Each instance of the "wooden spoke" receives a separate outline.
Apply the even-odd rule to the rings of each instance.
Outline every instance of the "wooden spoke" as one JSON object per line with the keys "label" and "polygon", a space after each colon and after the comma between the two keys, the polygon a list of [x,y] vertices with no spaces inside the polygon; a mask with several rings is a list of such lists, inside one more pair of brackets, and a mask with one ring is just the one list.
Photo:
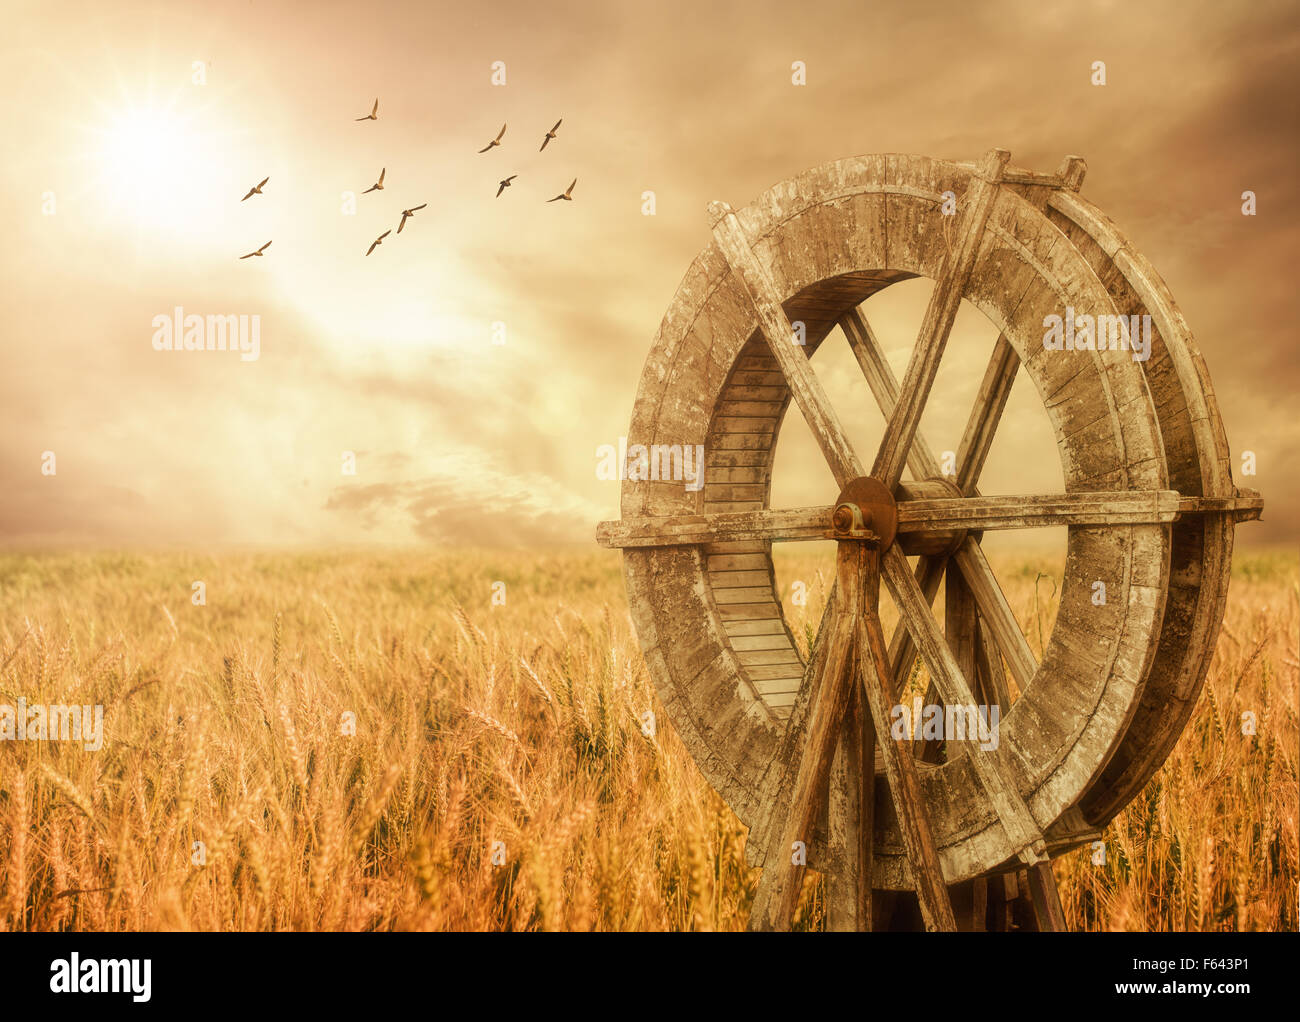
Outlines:
{"label": "wooden spoke", "polygon": [[977,482],[982,470],[1020,365],[1019,357],[1003,333],[998,338],[957,451],[957,485],[963,494],[975,495]]}
{"label": "wooden spoke", "polygon": [[[978,687],[976,636],[978,629],[978,618],[973,595],[959,572],[945,572],[945,586],[944,633],[959,671],[970,682],[975,705],[988,705]],[[948,744],[949,760],[962,754],[965,743],[953,742]],[[927,759],[928,743],[923,743],[920,758]],[[927,693],[926,704],[932,701],[931,694]]]}
{"label": "wooden spoke", "polygon": [[987,622],[980,620],[977,633],[976,642],[977,675],[979,679],[980,697],[989,705],[997,705],[1003,717],[1012,704],[1011,695],[1005,666]]}
{"label": "wooden spoke", "polygon": [[794,398],[819,444],[840,487],[864,474],[863,468],[809,362],[805,349],[795,344],[792,326],[783,309],[778,292],[770,274],[754,253],[734,212],[725,202],[715,201],[709,207],[716,242],[747,293],[758,316],[763,334],[786,379]]}
{"label": "wooden spoke", "polygon": [[1108,491],[1053,495],[1021,495],[899,501],[899,533],[963,529],[982,531],[1077,525],[1125,525],[1173,522],[1179,515],[1179,494],[1175,491]]}
{"label": "wooden spoke", "polygon": [[825,539],[830,526],[831,506],[813,508],[725,512],[713,514],[631,518],[599,523],[597,527],[597,543],[607,547],[646,547],[763,540],[775,542]]}
{"label": "wooden spoke", "polygon": [[1037,661],[1000,586],[979,545],[973,538],[968,536],[953,557],[971,589],[981,616],[993,635],[1021,692],[1027,689],[1037,669]]}
{"label": "wooden spoke", "polygon": [[[976,495],[975,489],[1019,366],[1019,358],[1004,334],[1000,333],[957,451],[957,486],[966,495]],[[844,315],[839,322],[878,406],[887,419],[893,415],[898,399],[898,384],[884,356],[883,350],[869,323],[858,307]],[[918,433],[908,451],[906,464],[916,478],[923,479],[942,476],[941,467],[929,446]]]}
{"label": "wooden spoke", "polygon": [[[1018,357],[1004,335],[1000,334],[959,446],[957,484],[963,494],[977,496],[976,484],[1018,369]],[[898,386],[879,343],[860,309],[854,307],[839,321],[882,413],[888,418],[893,415],[897,402]],[[890,656],[895,678],[901,679],[910,675],[915,657],[915,648],[908,630],[900,622],[890,643]],[[917,580],[928,601],[934,602],[948,559],[941,556],[921,556],[916,571]],[[908,452],[908,466],[919,479],[940,476],[940,467],[930,448],[918,431]]]}
{"label": "wooden spoke", "polygon": [[[1172,522],[1180,513],[1179,495],[1174,491],[1103,491],[1088,493],[904,500],[898,503],[898,533],[903,534],[960,530],[985,531],[1073,525],[1123,525]],[[776,542],[824,540],[830,527],[831,506],[794,509],[774,509],[695,515],[630,518],[598,524],[597,541],[606,547],[644,547],[761,540]]]}
{"label": "wooden spoke", "polygon": [[[882,575],[930,671],[942,700],[949,705],[964,706],[976,705],[970,687],[940,630],[901,550],[896,545],[883,553]],[[1045,857],[1046,847],[1042,834],[1014,783],[1009,765],[1000,746],[994,749],[973,751],[969,755],[977,780],[988,796],[1012,844],[1020,850],[1025,863],[1033,863]]]}
{"label": "wooden spoke", "polygon": [[[1027,686],[1037,667],[1035,658],[976,540],[967,536],[956,563],[967,579],[981,614],[991,618],[990,627],[1022,692]],[[1015,377],[1014,353],[1000,336],[964,433],[958,471],[958,484],[963,493],[977,494],[975,484],[993,438],[995,428]],[[896,408],[898,387],[873,332],[857,308],[844,316],[840,323],[882,411],[891,418]],[[917,649],[904,621],[897,626],[889,650],[895,678],[910,676]],[[948,558],[921,557],[916,570],[916,580],[927,610],[937,594]],[[937,462],[923,437],[917,432],[909,451],[909,466],[914,470],[937,475]],[[900,503],[900,532],[904,507]]]}
{"label": "wooden spoke", "polygon": [[[916,657],[916,647],[905,622],[901,621],[896,627],[890,643],[889,654],[894,677],[902,683],[902,679],[910,677]],[[932,605],[945,574],[948,558],[923,556],[918,559],[915,576],[928,608]]]}
{"label": "wooden spoke", "polygon": [[[888,419],[893,415],[898,401],[898,384],[885,358],[883,349],[861,310],[855,307],[842,317],[839,324],[845,335],[882,414]],[[918,436],[907,451],[907,465],[918,480],[942,476],[941,467],[929,446]]]}
{"label": "wooden spoke", "polygon": [[973,267],[985,226],[997,195],[999,182],[1010,155],[1006,150],[994,149],[988,153],[971,179],[963,202],[964,208],[957,245],[950,256],[946,258],[931,296],[908,368],[899,392],[900,398],[888,422],[871,473],[892,490],[900,480],[919,422]]}

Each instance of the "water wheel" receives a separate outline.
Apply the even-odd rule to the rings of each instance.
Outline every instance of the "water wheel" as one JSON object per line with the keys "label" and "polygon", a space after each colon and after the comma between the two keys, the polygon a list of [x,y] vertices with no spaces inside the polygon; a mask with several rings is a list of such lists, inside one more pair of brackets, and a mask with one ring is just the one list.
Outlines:
{"label": "water wheel", "polygon": [[[788,927],[805,866],[827,874],[830,926],[869,929],[894,891],[914,891],[927,928],[983,928],[989,887],[1018,874],[1032,890],[1039,929],[1063,926],[1048,859],[1089,841],[1141,789],[1173,747],[1198,697],[1224,611],[1235,521],[1260,517],[1261,498],[1233,486],[1226,440],[1205,366],[1163,281],[1103,214],[1078,194],[1085,164],[1070,156],[1053,175],[1013,168],[1005,151],[993,150],[976,164],[891,154],[835,161],[778,184],[741,210],[712,202],[713,241],[692,263],[663,321],[641,377],[627,443],[659,455],[702,444],[702,487],[628,467],[619,520],[598,527],[599,542],[622,549],[633,620],[664,710],[705,776],[748,827],[749,861],[763,867],[750,927]],[[1058,617],[1040,661],[1034,654],[980,546],[984,532],[1052,525],[1069,527]],[[1055,434],[1065,483],[1064,493],[988,497],[976,485],[1014,379],[1021,369],[1034,384]],[[974,304],[1000,331],[950,475],[917,429],[961,300]],[[943,705],[1000,707],[996,748],[950,741],[946,762],[932,762],[919,743],[890,737],[889,714],[918,654]],[[835,539],[838,578],[807,661],[793,638],[775,587],[772,542]],[[808,360],[839,325],[887,422],[872,463],[853,449]],[[792,397],[824,453],[840,492],[810,494],[806,508],[770,508],[773,452]],[[859,305],[885,287],[920,275],[936,281],[904,378],[896,380]],[[1044,340],[1049,316],[1150,316],[1149,359],[1122,345],[1055,349]],[[881,582],[900,613],[898,633],[885,637],[877,609]],[[944,585],[944,629],[931,608]],[[1092,598],[1099,579],[1108,593],[1101,606]]]}

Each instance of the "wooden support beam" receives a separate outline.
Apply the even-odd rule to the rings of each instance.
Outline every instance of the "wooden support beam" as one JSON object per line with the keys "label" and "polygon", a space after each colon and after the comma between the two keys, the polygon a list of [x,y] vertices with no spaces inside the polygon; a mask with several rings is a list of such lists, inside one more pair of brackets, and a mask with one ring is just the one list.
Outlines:
{"label": "wooden support beam", "polygon": [[876,735],[874,723],[861,686],[855,686],[852,702],[853,710],[849,723],[850,740],[856,739],[858,772],[857,777],[857,801],[859,812],[856,830],[857,846],[855,881],[857,929],[863,932],[872,928],[872,878],[874,854],[874,822],[875,754]]}
{"label": "wooden support beam", "polygon": [[856,670],[853,655],[854,634],[853,625],[861,610],[860,568],[861,542],[844,542],[837,547],[837,591],[841,603],[827,638],[828,648],[820,673],[804,682],[816,686],[810,697],[810,713],[799,723],[801,733],[792,734],[789,748],[792,760],[788,763],[767,832],[769,840],[762,872],[749,919],[750,930],[782,930],[789,929],[806,869],[793,861],[797,841],[806,847],[811,844],[818,796],[826,790],[832,757],[850,701]]}
{"label": "wooden support beam", "polygon": [[1015,929],[1015,904],[1019,897],[1019,889],[1016,872],[1010,872],[990,878],[988,919],[990,932],[1006,932]]}
{"label": "wooden support beam", "polygon": [[838,746],[832,764],[827,810],[828,838],[832,845],[841,844],[842,869],[826,877],[826,929],[833,932],[863,932],[873,929],[874,896],[871,886],[873,859],[875,734],[859,686],[854,685],[850,703],[850,711],[843,723]]}
{"label": "wooden support beam", "polygon": [[1074,192],[1079,191],[1085,177],[1087,168],[1086,161],[1082,157],[1075,155],[1069,155],[1064,157],[1056,172],[1062,188]]}
{"label": "wooden support beam", "polygon": [[[967,496],[978,496],[977,484],[1018,369],[1019,359],[1005,335],[999,335],[965,429],[958,453],[958,488]],[[841,318],[840,323],[882,413],[889,419],[897,405],[898,386],[877,338],[859,309],[855,308]],[[916,653],[910,634],[900,622],[890,643],[890,655],[895,677],[901,680],[910,676]],[[948,561],[946,557],[921,556],[916,569],[917,580],[928,601],[933,602]],[[940,467],[924,437],[918,431],[909,452],[908,466],[920,479],[938,475]]]}
{"label": "wooden support beam", "polygon": [[956,931],[957,926],[939,861],[937,848],[925,810],[916,763],[908,742],[893,739],[890,730],[890,711],[897,699],[878,613],[869,604],[868,611],[857,622],[857,646],[863,690],[877,734],[885,770],[926,927],[930,930]]}
{"label": "wooden support beam", "polygon": [[1263,505],[1263,499],[1256,491],[1241,489],[1235,497],[1181,497],[1179,501],[1179,514],[1230,514],[1234,521],[1258,520],[1261,516]]}
{"label": "wooden support beam", "polygon": [[1050,861],[1046,860],[1028,866],[1028,880],[1035,918],[1040,932],[1065,932],[1068,928],[1054,875]]}

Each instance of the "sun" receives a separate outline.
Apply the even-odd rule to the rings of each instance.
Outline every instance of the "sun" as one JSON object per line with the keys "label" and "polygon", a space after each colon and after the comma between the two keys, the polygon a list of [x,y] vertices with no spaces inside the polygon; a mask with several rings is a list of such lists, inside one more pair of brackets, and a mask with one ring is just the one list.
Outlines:
{"label": "sun", "polygon": [[124,96],[114,106],[100,106],[96,120],[89,128],[85,156],[92,170],[89,186],[101,214],[121,229],[125,228],[137,236],[185,235],[220,221],[220,202],[232,187],[227,178],[231,140],[211,122],[215,113],[208,108],[187,109],[182,98],[174,96],[170,101],[134,100]]}
{"label": "sun", "polygon": [[158,190],[167,177],[176,152],[186,150],[187,128],[182,118],[170,111],[143,107],[118,112],[112,115],[105,131],[104,168],[108,179],[119,192],[134,196],[143,197]]}
{"label": "sun", "polygon": [[201,174],[200,143],[186,117],[166,108],[142,105],[109,112],[100,133],[101,145],[96,161],[99,171],[99,190],[106,206],[125,214],[139,226],[163,226],[173,223],[194,195],[195,177]]}

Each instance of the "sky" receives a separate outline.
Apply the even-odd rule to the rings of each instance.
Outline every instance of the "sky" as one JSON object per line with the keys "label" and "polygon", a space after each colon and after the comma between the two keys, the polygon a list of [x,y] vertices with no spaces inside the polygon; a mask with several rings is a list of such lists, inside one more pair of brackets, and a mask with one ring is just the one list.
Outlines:
{"label": "sky", "polygon": [[[1240,541],[1291,541],[1300,489],[1294,179],[1300,147],[1300,7],[1293,3],[537,3],[8,3],[0,52],[0,98],[8,137],[0,174],[4,324],[0,328],[0,542],[12,546],[294,546],[592,544],[596,521],[618,517],[619,483],[598,478],[596,449],[625,435],[644,359],[685,269],[710,239],[706,203],[719,198],[739,208],[776,182],[832,159],[880,151],[972,160],[1000,145],[1018,166],[1052,172],[1066,153],[1088,160],[1083,194],[1115,220],[1167,281],[1209,364],[1240,484],[1264,492],[1265,520],[1237,530]],[[1059,492],[1060,462],[1039,400],[1023,377],[1016,386],[980,486],[984,493]],[[935,450],[955,448],[996,333],[976,311],[962,309],[921,428]],[[260,354],[154,350],[155,317],[184,313],[259,316]],[[842,336],[831,337],[813,364],[867,462],[882,425]],[[835,488],[794,408],[777,451],[773,505],[828,504]],[[930,287],[917,279],[872,298],[865,308],[901,377]],[[367,256],[369,245],[418,203],[428,206]],[[1257,476],[1242,476],[1241,451],[1255,451]],[[1241,215],[1242,191],[1256,192],[1257,216]],[[543,133],[563,117],[557,138],[539,153]],[[546,202],[577,178],[572,202]],[[806,85],[792,84],[792,62],[805,62]],[[1096,60],[1106,62],[1106,85],[1091,84]],[[506,123],[501,147],[477,153]],[[379,97],[379,120],[356,122]],[[384,168],[385,189],[362,195]],[[239,199],[268,175],[262,195]],[[238,259],[270,241],[262,258]],[[498,180],[519,175],[498,199]]]}

